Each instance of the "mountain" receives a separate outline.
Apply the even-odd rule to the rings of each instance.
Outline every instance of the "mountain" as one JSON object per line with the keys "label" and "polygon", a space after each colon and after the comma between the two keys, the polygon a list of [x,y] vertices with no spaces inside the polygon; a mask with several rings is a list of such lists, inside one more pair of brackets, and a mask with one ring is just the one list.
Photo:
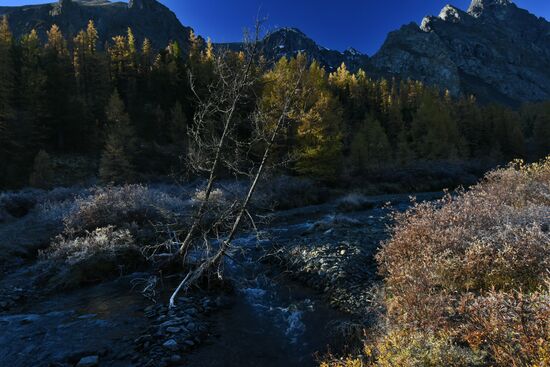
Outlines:
{"label": "mountain", "polygon": [[100,44],[110,41],[114,36],[127,33],[127,27],[131,27],[137,40],[141,42],[145,37],[149,38],[155,48],[164,48],[171,41],[177,41],[185,51],[189,44],[189,34],[191,28],[183,26],[172,11],[155,0],[131,0],[127,3],[102,0],[60,0],[56,3],[13,7],[0,7],[0,15],[7,15],[12,29],[16,37],[30,32],[33,28],[37,30],[42,39],[46,37],[46,32],[54,24],[58,25],[66,37],[70,39],[80,30],[85,27],[90,19],[94,21],[101,37]]}
{"label": "mountain", "polygon": [[474,94],[483,102],[499,102],[514,105],[526,101],[550,100],[550,23],[517,7],[511,0],[473,0],[468,10],[464,11],[450,5],[445,6],[439,15],[425,17],[419,26],[413,22],[390,34],[380,50],[371,58],[372,68],[386,75],[415,79],[447,89],[456,95],[463,94]]}
{"label": "mountain", "polygon": [[[350,48],[344,52],[329,49],[319,45],[297,28],[281,28],[265,36],[261,42],[260,46],[265,57],[271,60],[277,60],[284,56],[289,57],[295,56],[299,52],[305,53],[309,58],[317,61],[328,70],[336,70],[343,62],[352,70],[356,70],[367,65],[369,58],[365,55],[354,49]],[[217,44],[218,49],[226,47],[232,50],[238,50],[242,48],[242,43],[228,43],[224,44]]]}
{"label": "mountain", "polygon": [[[296,28],[281,28],[268,35],[260,42],[266,57],[275,60],[283,56],[292,56],[302,51],[330,70],[334,70],[344,61],[350,70],[362,68],[373,77],[379,76],[414,79],[449,90],[454,95],[475,94],[481,102],[497,102],[514,105],[527,101],[550,100],[550,23],[518,7],[510,0],[473,0],[467,12],[447,4],[437,16],[426,16],[420,24],[411,23],[389,34],[381,49],[371,58],[353,49],[341,52],[324,48]],[[113,36],[125,33],[128,27],[132,28],[137,39],[150,38],[156,48],[163,48],[172,40],[178,41],[185,52],[189,44],[188,37],[191,28],[183,26],[169,9],[155,0],[130,0],[128,4],[103,0],[61,0],[52,4],[15,7],[0,7],[0,15],[7,14],[16,37],[26,33],[35,27],[43,38],[52,24],[58,24],[65,35],[73,36],[91,19],[95,21],[103,42],[110,41]],[[241,43],[216,44],[236,51],[242,47]]]}

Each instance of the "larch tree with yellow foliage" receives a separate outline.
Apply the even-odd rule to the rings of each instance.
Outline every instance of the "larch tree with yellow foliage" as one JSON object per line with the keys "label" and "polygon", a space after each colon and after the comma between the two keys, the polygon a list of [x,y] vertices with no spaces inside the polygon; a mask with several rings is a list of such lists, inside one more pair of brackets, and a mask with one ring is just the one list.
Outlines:
{"label": "larch tree with yellow foliage", "polygon": [[[332,180],[336,178],[340,170],[342,157],[342,109],[338,101],[332,94],[328,86],[328,79],[324,70],[314,61],[300,81],[299,90],[290,109],[289,117],[292,121],[286,132],[286,145],[294,159],[293,168],[297,173],[314,177],[325,180]],[[297,80],[293,77],[307,67],[307,57],[303,54],[298,54],[296,58],[288,60],[284,58],[279,61],[273,70],[266,75],[266,86],[263,97],[262,104],[270,104],[274,106],[281,103],[281,96],[284,96],[287,89],[292,87],[292,81]]]}

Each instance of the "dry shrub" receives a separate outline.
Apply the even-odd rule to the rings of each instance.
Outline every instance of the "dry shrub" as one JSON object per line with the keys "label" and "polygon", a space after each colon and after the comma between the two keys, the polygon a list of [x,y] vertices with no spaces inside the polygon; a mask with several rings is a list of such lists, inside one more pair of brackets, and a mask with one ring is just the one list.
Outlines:
{"label": "dry shrub", "polygon": [[95,283],[138,270],[146,266],[146,260],[128,229],[116,229],[112,225],[104,228],[99,228],[91,232],[86,232],[82,236],[74,238],[60,235],[54,240],[49,248],[40,254],[44,261],[40,263],[43,267],[43,279],[47,281],[46,287],[53,289],[73,289],[85,284]]}
{"label": "dry shrub", "polygon": [[146,227],[153,224],[170,222],[178,215],[184,211],[185,204],[182,200],[142,185],[128,185],[119,187],[95,188],[90,196],[81,197],[76,199],[74,211],[63,220],[68,233],[81,233],[112,225],[119,227],[125,227],[131,224],[141,227]]}
{"label": "dry shrub", "polygon": [[[517,160],[507,167],[488,173],[483,181],[466,192],[462,191],[435,202],[418,204],[405,213],[396,214],[392,237],[385,244],[377,256],[381,271],[385,278],[387,296],[386,301],[388,323],[401,329],[407,338],[413,338],[420,331],[424,336],[432,334],[439,338],[444,335],[459,343],[466,343],[473,350],[479,349],[489,352],[491,364],[497,366],[548,366],[548,348],[550,337],[549,297],[545,282],[550,268],[550,157],[540,163],[526,165]],[[378,344],[379,357],[383,355]],[[387,365],[410,365],[396,363]]]}
{"label": "dry shrub", "polygon": [[519,162],[488,174],[483,182],[475,186],[469,192],[461,192],[456,196],[448,195],[437,202],[417,204],[411,210],[395,216],[396,222],[391,239],[385,244],[377,257],[390,297],[388,305],[393,316],[403,322],[430,327],[441,327],[455,314],[458,298],[462,293],[471,292],[477,293],[493,289],[505,291],[514,289],[535,290],[540,286],[550,266],[550,235],[547,230],[550,217],[550,159],[542,163],[525,166]]}
{"label": "dry shrub", "polygon": [[350,357],[343,358],[339,359],[331,357],[326,360],[322,362],[321,361],[320,367],[363,367],[364,365],[363,361],[361,359]]}
{"label": "dry shrub", "polygon": [[[225,201],[224,197],[224,193],[221,189],[217,188],[213,189],[211,193],[210,192],[209,200],[214,203],[223,202]],[[204,190],[197,190],[193,198],[194,201],[201,202],[205,200],[206,196],[206,191]]]}
{"label": "dry shrub", "polygon": [[463,298],[461,312],[465,317],[466,321],[463,325],[464,331],[464,338],[475,349],[488,349],[498,366],[528,366],[535,367],[550,366],[550,288],[547,288],[527,294],[518,291],[509,293],[499,292],[491,292],[485,296],[477,297],[470,295]]}
{"label": "dry shrub", "polygon": [[42,258],[62,260],[71,265],[87,260],[99,254],[115,257],[119,252],[137,248],[132,236],[128,230],[117,230],[112,226],[102,228],[98,228],[92,232],[88,232],[85,236],[74,238],[67,238],[63,236],[58,236],[52,243],[50,247],[47,251],[42,253]]}
{"label": "dry shrub", "polygon": [[448,336],[438,336],[429,333],[415,332],[411,332],[400,330],[395,330],[387,334],[381,338],[373,345],[365,348],[365,354],[371,360],[371,364],[375,366],[386,367],[398,366],[405,367],[461,367],[482,366],[484,359],[483,353],[475,352],[468,348],[459,346]]}
{"label": "dry shrub", "polygon": [[414,332],[396,329],[382,336],[372,343],[365,346],[362,357],[357,358],[349,357],[341,359],[332,358],[322,363],[320,367],[362,367],[366,366],[379,367],[467,367],[482,366],[485,359],[483,352],[479,351],[474,351],[466,347],[457,345],[449,336],[437,336],[431,333]]}

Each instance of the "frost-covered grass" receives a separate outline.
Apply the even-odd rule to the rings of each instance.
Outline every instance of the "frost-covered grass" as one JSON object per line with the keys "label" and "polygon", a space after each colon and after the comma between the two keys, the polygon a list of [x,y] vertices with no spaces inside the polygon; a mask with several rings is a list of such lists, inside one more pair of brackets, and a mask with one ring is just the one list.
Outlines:
{"label": "frost-covered grass", "polygon": [[[17,192],[0,193],[0,267],[19,258],[33,260],[40,251],[43,255],[41,263],[57,264],[61,268],[85,268],[94,273],[93,267],[101,263],[93,259],[101,259],[107,265],[116,265],[124,266],[128,263],[136,264],[135,254],[149,254],[152,248],[163,250],[173,245],[173,231],[184,233],[189,226],[194,210],[205,200],[204,181],[198,181],[185,185],[166,184],[60,188],[49,190],[28,189]],[[320,200],[319,190],[310,182],[299,179],[271,179],[261,185],[253,204],[255,211],[269,210],[276,206],[301,206]],[[217,184],[211,194],[202,225],[206,227],[223,211],[236,206],[248,189],[249,183],[241,181],[222,181]],[[126,260],[120,253],[132,253]]]}
{"label": "frost-covered grass", "polygon": [[81,233],[112,225],[121,228],[131,225],[142,227],[165,223],[171,223],[177,220],[177,217],[184,214],[188,208],[188,202],[178,197],[167,194],[159,190],[142,185],[128,185],[119,187],[97,187],[92,189],[90,195],[84,195],[77,198],[74,203],[74,209],[65,216],[63,220],[67,232],[76,233]]}
{"label": "frost-covered grass", "polygon": [[68,264],[73,265],[77,264],[99,254],[115,257],[119,252],[130,249],[134,249],[137,247],[134,238],[128,230],[117,230],[112,226],[99,228],[82,236],[73,239],[62,236],[58,236],[47,250],[42,253],[42,259],[54,259],[66,261]]}
{"label": "frost-covered grass", "polygon": [[49,191],[34,189],[30,189],[14,192],[10,191],[4,192],[0,192],[0,223],[2,223],[24,217],[30,214],[38,214],[43,215],[45,220],[49,219],[48,214],[53,215],[50,219],[54,220],[60,218],[54,214],[62,215],[65,214],[59,211],[51,212],[49,211],[55,209],[55,204],[73,201],[76,196],[82,194],[85,190],[81,188],[75,187],[73,188],[57,188]]}

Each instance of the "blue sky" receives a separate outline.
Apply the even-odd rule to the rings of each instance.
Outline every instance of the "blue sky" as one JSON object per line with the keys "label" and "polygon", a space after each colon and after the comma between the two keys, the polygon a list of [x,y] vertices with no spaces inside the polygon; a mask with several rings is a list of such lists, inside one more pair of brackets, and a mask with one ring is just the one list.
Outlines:
{"label": "blue sky", "polygon": [[[329,0],[306,1],[294,0],[161,0],[161,2],[173,10],[184,24],[193,27],[200,35],[211,38],[216,42],[224,42],[237,41],[241,39],[243,28],[252,26],[258,13],[263,17],[268,17],[267,28],[272,29],[284,26],[297,27],[320,44],[329,48],[343,50],[351,46],[365,53],[372,54],[381,46],[388,32],[412,21],[419,23],[425,15],[437,15],[443,6],[449,3],[466,10],[471,0],[343,0],[339,1]],[[550,0],[515,0],[517,5],[528,10],[537,15],[550,19]],[[0,0],[0,5],[16,5],[48,2],[37,0]]]}

